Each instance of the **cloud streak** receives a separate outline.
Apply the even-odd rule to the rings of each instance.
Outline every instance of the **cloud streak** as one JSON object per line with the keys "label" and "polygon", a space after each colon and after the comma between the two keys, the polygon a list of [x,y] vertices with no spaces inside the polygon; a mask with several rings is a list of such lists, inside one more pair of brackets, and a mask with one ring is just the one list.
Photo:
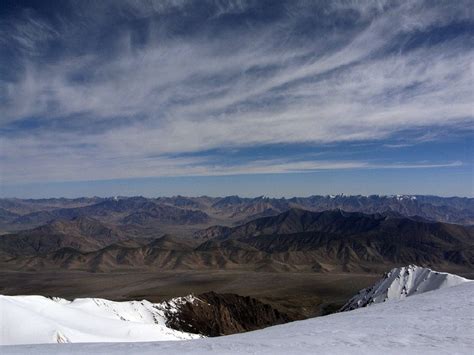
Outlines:
{"label": "cloud streak", "polygon": [[[251,1],[207,2],[202,12],[185,1],[153,2],[131,1],[104,5],[73,3],[72,15],[58,14],[54,21],[30,10],[24,10],[20,22],[9,18],[0,27],[4,43],[13,54],[2,62],[15,58],[18,68],[0,83],[0,122],[2,135],[0,158],[2,181],[91,179],[150,176],[259,173],[356,168],[425,168],[455,166],[463,162],[445,163],[375,165],[363,161],[275,162],[248,161],[245,165],[214,166],[210,158],[190,159],[176,158],[176,154],[201,152],[212,149],[244,148],[280,144],[320,144],[381,140],[399,136],[402,131],[433,127],[473,130],[473,53],[469,31],[461,30],[451,37],[429,42],[438,35],[437,29],[474,22],[468,3],[396,2],[330,2],[316,5],[305,2],[285,2],[277,15],[267,14],[261,18],[257,3]],[[81,33],[97,45],[116,28],[117,34],[106,41],[108,48],[81,47]],[[178,24],[182,19],[195,29],[195,33],[183,30]],[[58,51],[47,50],[47,43],[57,45]]]}

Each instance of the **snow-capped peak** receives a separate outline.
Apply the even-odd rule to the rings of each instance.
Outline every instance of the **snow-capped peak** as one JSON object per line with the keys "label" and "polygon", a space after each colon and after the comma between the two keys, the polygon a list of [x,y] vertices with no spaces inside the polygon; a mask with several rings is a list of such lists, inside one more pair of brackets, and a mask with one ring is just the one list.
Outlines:
{"label": "snow-capped peak", "polygon": [[395,198],[399,201],[408,200],[412,200],[412,201],[416,200],[416,196],[407,195],[403,195],[397,194],[399,195],[395,195],[394,198]]}
{"label": "snow-capped peak", "polygon": [[463,283],[472,281],[459,276],[447,273],[434,271],[428,268],[421,267],[413,265],[396,268],[385,274],[383,278],[373,286],[362,290],[345,304],[340,311],[347,311],[367,306],[372,304],[401,299],[426,292],[457,285]]}

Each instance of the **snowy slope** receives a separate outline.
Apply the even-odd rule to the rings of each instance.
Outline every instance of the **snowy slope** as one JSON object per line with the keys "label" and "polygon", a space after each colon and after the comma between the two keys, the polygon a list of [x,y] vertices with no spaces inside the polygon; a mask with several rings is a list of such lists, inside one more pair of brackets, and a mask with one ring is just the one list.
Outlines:
{"label": "snowy slope", "polygon": [[414,295],[447,287],[455,286],[468,281],[467,279],[452,274],[439,272],[426,268],[413,265],[404,267],[394,268],[389,272],[377,283],[373,286],[362,290],[350,300],[342,307],[341,311],[346,311],[355,309],[377,303],[402,299]]}
{"label": "snowy slope", "polygon": [[474,344],[474,282],[466,282],[460,285],[421,294],[398,301],[387,302],[356,310],[272,327],[257,331],[236,335],[187,341],[141,343],[54,344],[17,346],[0,348],[1,355],[14,354],[157,354],[163,355],[172,354],[273,354],[407,354],[472,354]]}
{"label": "snowy slope", "polygon": [[63,299],[57,298],[50,299],[42,296],[0,296],[0,345],[18,344],[83,342],[154,341],[191,339],[199,336],[174,330],[167,327],[165,313],[175,311],[179,303],[197,301],[191,297],[175,299],[169,302],[154,304],[147,301],[115,302],[103,299],[92,298],[78,299],[71,302]]}

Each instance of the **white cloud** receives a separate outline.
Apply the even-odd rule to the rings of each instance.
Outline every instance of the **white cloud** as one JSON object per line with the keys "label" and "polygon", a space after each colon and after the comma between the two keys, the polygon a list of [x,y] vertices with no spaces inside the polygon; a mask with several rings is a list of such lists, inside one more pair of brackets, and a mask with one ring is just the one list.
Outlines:
{"label": "white cloud", "polygon": [[[284,30],[293,26],[298,14],[275,27],[240,32],[232,37],[220,36],[179,41],[163,39],[150,30],[150,39],[144,48],[134,49],[129,36],[124,36],[119,56],[106,60],[94,51],[77,57],[65,55],[54,62],[37,64],[35,56],[25,54],[23,72],[18,81],[1,82],[0,94],[5,97],[0,112],[0,120],[4,127],[31,117],[39,122],[38,129],[27,133],[17,132],[3,139],[1,148],[2,180],[31,179],[90,179],[187,174],[220,174],[298,171],[316,169],[364,168],[372,166],[365,162],[340,162],[254,163],[244,166],[210,167],[211,162],[167,157],[172,153],[195,152],[214,148],[243,147],[282,143],[322,143],[384,139],[401,131],[428,126],[473,128],[473,51],[458,39],[405,52],[383,53],[399,36],[414,31],[421,31],[471,16],[462,4],[430,6],[423,2],[403,2],[396,6],[386,3],[342,2],[334,2],[330,12],[354,8],[369,25],[349,33],[335,31],[310,41],[304,46],[280,45],[291,38],[284,38]],[[35,18],[30,18],[27,24],[17,27],[11,36],[31,53],[45,37],[59,33]],[[182,8],[182,1],[168,3],[146,2],[127,2],[117,10],[121,15],[141,18]],[[237,1],[221,3],[214,15],[243,12],[249,4]],[[100,7],[94,20],[98,26],[102,18]],[[85,75],[85,80],[71,80],[78,75]],[[437,164],[422,164],[415,167],[432,167]],[[92,11],[80,6],[81,13]]]}

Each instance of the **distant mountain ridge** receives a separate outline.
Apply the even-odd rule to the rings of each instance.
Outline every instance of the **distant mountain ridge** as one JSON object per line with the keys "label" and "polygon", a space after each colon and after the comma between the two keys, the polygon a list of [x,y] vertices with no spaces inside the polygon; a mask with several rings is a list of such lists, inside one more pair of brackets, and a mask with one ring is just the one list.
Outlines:
{"label": "distant mountain ridge", "polygon": [[365,196],[327,195],[329,196],[318,196],[286,198],[270,198],[262,196],[254,198],[245,198],[237,196],[229,196],[220,198],[207,196],[195,197],[176,196],[172,197],[147,198],[139,196],[133,197],[58,199],[23,200],[19,199],[0,199],[0,232],[28,229],[44,224],[55,219],[69,219],[81,216],[89,216],[107,223],[132,225],[147,228],[147,234],[154,230],[161,232],[166,225],[166,232],[184,233],[182,225],[188,226],[188,230],[196,230],[215,225],[221,225],[229,227],[243,224],[257,218],[274,216],[291,209],[296,208],[318,212],[329,210],[339,209],[349,212],[396,214],[403,216],[441,222],[470,225],[474,224],[474,199],[456,197],[448,198],[433,196],[408,195],[381,196],[377,195]]}
{"label": "distant mountain ridge", "polygon": [[198,210],[192,210],[158,203],[156,200],[142,197],[134,197],[130,198],[116,198],[102,199],[99,201],[93,200],[91,204],[72,207],[40,210],[22,215],[6,215],[3,222],[10,226],[15,230],[20,229],[27,229],[47,223],[51,221],[60,219],[65,220],[81,217],[90,217],[112,225],[135,225],[152,228],[157,225],[197,225],[209,223],[210,219],[206,213]]}
{"label": "distant mountain ridge", "polygon": [[49,253],[64,248],[70,248],[80,251],[91,251],[99,249],[114,243],[129,239],[119,231],[100,222],[92,218],[83,216],[74,218],[71,220],[55,220],[42,226],[29,230],[0,237],[0,253],[5,253],[13,256],[24,255],[40,255]]}
{"label": "distant mountain ridge", "polygon": [[[215,232],[216,227],[211,227],[210,232],[214,234],[216,239],[226,239],[242,237],[253,237],[261,235],[289,234],[307,232],[322,232],[333,233],[337,232],[344,233],[355,233],[367,230],[373,227],[386,218],[383,214],[368,215],[356,212],[349,213],[341,210],[333,210],[321,212],[314,212],[296,208],[292,208],[275,216],[262,217],[251,221],[239,226],[222,230],[220,235]],[[201,233],[205,234],[208,232],[204,231]],[[198,232],[196,236],[201,236]]]}
{"label": "distant mountain ridge", "polygon": [[[168,236],[152,239],[116,240],[103,247],[90,250],[88,242],[87,248],[72,245],[71,236],[61,236],[69,243],[58,243],[55,233],[50,242],[43,245],[52,245],[49,251],[35,254],[34,247],[26,257],[23,244],[16,253],[14,243],[0,245],[0,255],[7,253],[2,267],[28,270],[60,268],[100,272],[137,269],[160,270],[238,269],[276,272],[285,271],[315,271],[374,272],[394,266],[415,263],[426,266],[434,265],[441,269],[474,270],[474,227],[434,222],[382,214],[368,214],[338,210],[315,212],[297,209],[291,209],[276,216],[260,218],[236,227],[215,227],[205,230],[205,236],[190,239]],[[15,236],[3,236],[4,241],[15,241]],[[22,235],[33,236],[38,233],[35,229]],[[88,235],[78,237],[89,241]]]}

